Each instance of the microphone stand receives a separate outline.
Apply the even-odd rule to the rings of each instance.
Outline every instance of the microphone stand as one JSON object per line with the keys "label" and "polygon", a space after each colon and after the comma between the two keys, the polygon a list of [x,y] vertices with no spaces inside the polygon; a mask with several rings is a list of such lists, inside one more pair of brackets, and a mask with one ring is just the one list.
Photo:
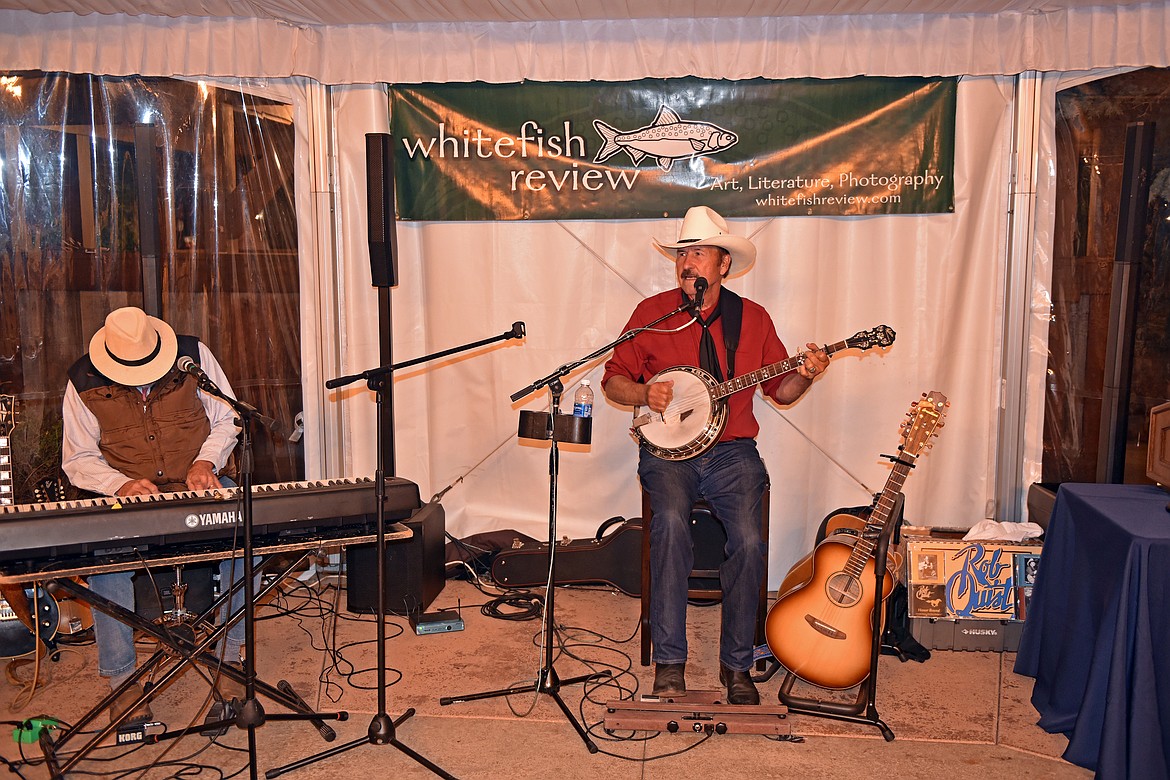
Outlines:
{"label": "microphone stand", "polygon": [[375,392],[377,424],[376,444],[377,448],[375,483],[376,506],[377,610],[377,709],[365,736],[279,768],[269,770],[264,777],[271,779],[287,772],[348,751],[364,744],[393,746],[440,777],[455,780],[454,776],[403,743],[396,736],[396,728],[416,713],[413,707],[394,720],[387,714],[386,677],[386,619],[385,586],[386,579],[385,462],[383,435],[386,422],[384,396],[388,391],[393,371],[502,340],[525,337],[524,322],[514,322],[511,330],[496,336],[396,364],[390,364],[326,381],[325,388],[334,389],[362,380],[366,381],[368,388]]}
{"label": "microphone stand", "polygon": [[[250,778],[257,779],[257,750],[255,729],[269,720],[310,720],[325,734],[321,721],[325,719],[345,720],[347,713],[322,714],[310,711],[267,716],[256,695],[254,598],[255,594],[253,548],[253,507],[252,486],[253,482],[252,423],[257,421],[270,428],[275,425],[275,420],[260,414],[256,408],[225,393],[205,374],[200,371],[193,373],[201,390],[226,402],[239,414],[241,430],[240,463],[244,549],[243,584],[244,594],[245,652],[244,665],[245,699],[234,719],[204,725],[203,729],[214,728],[223,723],[234,722],[237,727],[247,729]],[[294,693],[291,698],[300,700]]]}
{"label": "microphone stand", "polygon": [[515,402],[542,387],[548,387],[551,395],[550,413],[521,410],[518,435],[522,438],[550,442],[549,469],[550,476],[547,559],[548,577],[544,602],[542,629],[544,636],[543,659],[540,671],[533,683],[480,693],[440,698],[441,705],[526,693],[546,694],[553,699],[585,744],[589,753],[596,754],[599,749],[559,694],[561,687],[612,676],[610,669],[562,680],[557,673],[553,661],[555,622],[555,564],[557,497],[559,466],[558,441],[580,444],[591,444],[592,419],[560,414],[559,406],[564,387],[561,379],[579,366],[596,358],[678,313],[690,312],[694,304],[690,301],[646,325],[623,333],[619,338],[582,358],[565,364],[511,396],[511,400]]}
{"label": "microphone stand", "polygon": [[534,382],[526,387],[510,396],[511,401],[515,402],[543,387],[547,386],[567,375],[578,367],[599,357],[623,343],[632,339],[639,334],[680,313],[689,313],[697,319],[697,310],[693,302],[689,301],[644,326],[632,329],[624,333],[615,340],[578,360],[563,365],[547,376]]}

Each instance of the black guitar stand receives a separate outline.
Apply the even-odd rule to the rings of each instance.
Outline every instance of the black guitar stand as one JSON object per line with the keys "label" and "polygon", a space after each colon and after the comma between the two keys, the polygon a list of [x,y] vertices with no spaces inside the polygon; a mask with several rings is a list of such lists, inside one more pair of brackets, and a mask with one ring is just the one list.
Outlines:
{"label": "black guitar stand", "polygon": [[542,629],[544,640],[542,649],[543,661],[536,679],[533,683],[487,692],[440,698],[441,705],[526,693],[539,693],[549,695],[556,703],[585,744],[590,753],[598,753],[598,748],[561,697],[560,692],[561,687],[611,676],[610,670],[563,679],[557,674],[554,664],[555,606],[555,590],[557,483],[559,468],[559,441],[588,445],[591,441],[592,418],[560,414],[559,407],[564,385],[557,376],[548,382],[551,394],[551,413],[521,410],[518,434],[520,438],[550,442],[549,470],[550,488],[547,563],[548,578],[546,582]]}
{"label": "black guitar stand", "polygon": [[[800,696],[793,692],[799,678],[787,669],[778,693],[779,702],[787,706],[791,714],[814,716],[877,727],[886,741],[894,741],[895,734],[881,718],[876,707],[878,663],[882,645],[883,615],[885,607],[885,599],[878,599],[872,609],[870,668],[868,677],[860,684],[854,701],[829,700],[812,696]],[[881,594],[887,569],[887,551],[897,523],[886,522],[878,531],[872,532],[870,526],[863,527],[860,539],[874,544],[875,594]],[[767,681],[782,667],[774,659],[771,668],[756,681]],[[903,496],[898,492],[895,504],[900,519]]]}

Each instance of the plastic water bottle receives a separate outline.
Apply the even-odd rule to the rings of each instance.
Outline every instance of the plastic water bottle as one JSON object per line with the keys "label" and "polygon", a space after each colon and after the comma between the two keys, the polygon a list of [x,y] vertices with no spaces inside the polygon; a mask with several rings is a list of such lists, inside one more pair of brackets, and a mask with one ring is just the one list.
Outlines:
{"label": "plastic water bottle", "polygon": [[594,393],[590,385],[590,380],[584,379],[574,394],[574,406],[573,415],[579,417],[591,417],[594,399]]}

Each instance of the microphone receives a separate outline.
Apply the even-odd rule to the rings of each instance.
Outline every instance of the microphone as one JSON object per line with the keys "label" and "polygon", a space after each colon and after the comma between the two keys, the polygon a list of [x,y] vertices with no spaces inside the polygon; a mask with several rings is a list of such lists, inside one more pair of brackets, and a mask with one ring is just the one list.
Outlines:
{"label": "microphone", "polygon": [[176,366],[179,371],[190,374],[195,377],[201,382],[205,382],[212,383],[205,371],[188,356],[181,356],[177,361]]}
{"label": "microphone", "polygon": [[509,338],[514,339],[520,339],[524,338],[526,334],[525,327],[525,323],[521,321],[513,322],[513,325],[511,331],[505,335]]}
{"label": "microphone", "polygon": [[205,371],[188,356],[182,356],[176,361],[176,366],[179,371],[190,374],[196,378],[199,387],[206,392],[216,395],[220,395],[220,390],[213,380],[212,381]]}
{"label": "microphone", "polygon": [[701,316],[701,311],[703,304],[704,295],[705,291],[708,287],[708,283],[706,279],[700,276],[695,281],[694,285],[695,289],[694,304],[694,316],[697,317]]}

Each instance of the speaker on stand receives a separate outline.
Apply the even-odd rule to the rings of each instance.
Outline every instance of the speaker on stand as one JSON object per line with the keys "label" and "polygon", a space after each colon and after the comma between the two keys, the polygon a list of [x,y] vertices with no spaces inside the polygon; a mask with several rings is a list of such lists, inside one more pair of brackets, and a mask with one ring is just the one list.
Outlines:
{"label": "speaker on stand", "polygon": [[392,151],[392,138],[389,134],[371,133],[366,135],[367,175],[368,240],[371,268],[371,278],[373,286],[383,288],[398,286],[397,254],[394,203],[394,177]]}

